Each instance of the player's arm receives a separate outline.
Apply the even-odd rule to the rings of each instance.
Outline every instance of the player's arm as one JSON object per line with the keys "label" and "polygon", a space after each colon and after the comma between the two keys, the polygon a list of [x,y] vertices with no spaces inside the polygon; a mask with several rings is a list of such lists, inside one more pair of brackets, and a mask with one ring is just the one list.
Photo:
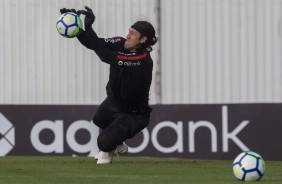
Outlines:
{"label": "player's arm", "polygon": [[[82,29],[81,29],[80,33],[77,37],[77,38],[82,45],[89,49],[93,50],[90,40],[86,32]],[[111,45],[107,45],[105,40],[104,38],[99,38],[100,40],[105,42],[106,46],[110,47],[109,46]]]}
{"label": "player's arm", "polygon": [[[107,48],[113,51],[120,51],[122,50],[124,45],[125,39],[121,37],[114,37],[112,38],[99,38],[100,41],[104,43],[104,46],[105,44]],[[84,30],[81,30],[80,34],[77,37],[77,38],[81,44],[85,46],[87,48],[93,50],[90,40],[90,39],[87,34]]]}
{"label": "player's arm", "polygon": [[84,21],[85,25],[85,31],[89,39],[90,44],[91,42],[91,47],[102,61],[107,63],[110,64],[113,62],[117,61],[117,57],[118,53],[116,52],[114,52],[108,49],[104,43],[98,37],[94,30],[92,28],[92,24],[93,24],[95,20],[95,16],[91,9],[86,6],[85,9],[87,10],[80,10],[80,14],[81,13],[85,15]]}
{"label": "player's arm", "polygon": [[122,37],[113,37],[111,38],[100,38],[103,43],[104,41],[104,43],[107,47],[108,48],[113,51],[123,51],[124,47],[124,43],[126,39]]}
{"label": "player's arm", "polygon": [[113,62],[115,62],[118,54],[117,53],[117,52],[112,51],[108,49],[104,43],[98,37],[94,30],[93,31],[92,27],[88,27],[87,29],[86,27],[86,32],[91,42],[92,47],[95,52],[102,61],[107,63],[110,64]]}
{"label": "player's arm", "polygon": [[80,34],[77,36],[77,38],[81,44],[85,46],[87,48],[93,50],[93,49],[87,34],[84,30],[81,30]]}

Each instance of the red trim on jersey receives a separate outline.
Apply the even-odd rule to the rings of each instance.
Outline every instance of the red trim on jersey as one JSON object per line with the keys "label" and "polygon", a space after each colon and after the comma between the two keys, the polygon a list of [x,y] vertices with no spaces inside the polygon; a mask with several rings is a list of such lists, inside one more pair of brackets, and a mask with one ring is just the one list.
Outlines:
{"label": "red trim on jersey", "polygon": [[142,55],[134,56],[130,56],[118,55],[117,58],[123,60],[139,60],[145,58],[147,56],[148,52],[144,52]]}
{"label": "red trim on jersey", "polygon": [[115,37],[111,37],[114,38],[125,38],[121,36],[113,36]]}

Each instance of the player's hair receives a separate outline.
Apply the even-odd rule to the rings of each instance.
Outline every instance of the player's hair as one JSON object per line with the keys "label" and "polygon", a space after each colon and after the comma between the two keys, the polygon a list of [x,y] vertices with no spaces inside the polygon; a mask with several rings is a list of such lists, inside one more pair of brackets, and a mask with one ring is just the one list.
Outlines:
{"label": "player's hair", "polygon": [[136,50],[140,51],[144,50],[153,51],[152,46],[156,44],[157,40],[158,40],[156,36],[155,37],[156,32],[154,28],[151,23],[150,23],[146,21],[137,21],[130,27],[138,31],[141,35],[141,37],[147,37],[147,41],[146,42],[141,44],[140,47]]}

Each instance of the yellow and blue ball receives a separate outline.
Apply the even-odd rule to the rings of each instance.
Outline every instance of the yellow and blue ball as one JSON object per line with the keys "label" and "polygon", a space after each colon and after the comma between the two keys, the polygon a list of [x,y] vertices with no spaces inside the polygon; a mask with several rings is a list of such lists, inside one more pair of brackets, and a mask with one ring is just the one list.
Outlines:
{"label": "yellow and blue ball", "polygon": [[63,14],[58,18],[58,20],[56,24],[57,32],[58,30],[59,34],[65,37],[70,38],[76,37],[80,32],[83,26],[81,18],[76,14],[72,12],[68,12]]}

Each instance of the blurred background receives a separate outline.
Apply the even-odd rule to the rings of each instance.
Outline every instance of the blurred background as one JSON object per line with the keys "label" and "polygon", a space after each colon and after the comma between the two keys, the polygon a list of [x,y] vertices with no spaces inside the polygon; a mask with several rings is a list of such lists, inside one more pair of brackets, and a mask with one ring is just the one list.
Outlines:
{"label": "blurred background", "polygon": [[282,102],[282,37],[282,0],[141,0],[8,0],[0,0],[0,11],[2,23],[0,31],[0,81],[1,85],[0,98],[0,104],[99,104],[106,96],[105,88],[108,78],[108,65],[100,62],[94,52],[83,47],[76,38],[68,39],[59,35],[55,27],[60,8],[68,8],[83,9],[85,5],[92,8],[96,16],[96,20],[93,26],[100,37],[126,36],[128,28],[137,20],[147,20],[151,22],[157,31],[159,42],[152,53],[154,61],[154,76],[151,89],[150,104],[192,104],[227,103],[273,103]]}

